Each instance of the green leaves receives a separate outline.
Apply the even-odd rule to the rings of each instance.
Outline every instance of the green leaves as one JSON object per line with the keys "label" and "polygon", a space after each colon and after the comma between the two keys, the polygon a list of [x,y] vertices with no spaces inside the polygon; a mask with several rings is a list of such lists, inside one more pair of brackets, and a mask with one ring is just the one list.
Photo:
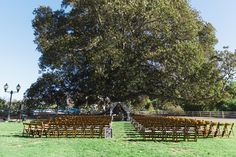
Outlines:
{"label": "green leaves", "polygon": [[[222,93],[226,79],[232,74],[232,70],[235,66],[233,62],[234,54],[223,55],[226,53],[220,54],[213,49],[217,41],[215,35],[215,30],[211,24],[203,21],[196,11],[191,8],[187,0],[114,0],[63,0],[61,10],[53,11],[48,7],[39,7],[34,13],[33,27],[35,30],[35,41],[41,54],[40,61],[40,67],[45,73],[58,72],[65,90],[76,102],[82,102],[86,95],[96,95],[109,96],[112,100],[121,101],[130,100],[141,95],[146,95],[152,98],[157,98],[162,101],[173,101],[180,105],[185,104],[207,104],[219,98]],[[82,98],[77,95],[84,95]]]}

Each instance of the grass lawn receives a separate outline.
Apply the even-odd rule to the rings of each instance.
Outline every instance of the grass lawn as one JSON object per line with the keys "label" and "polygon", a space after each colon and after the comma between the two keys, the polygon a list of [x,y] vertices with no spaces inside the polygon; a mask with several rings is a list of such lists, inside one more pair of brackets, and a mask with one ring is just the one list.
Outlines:
{"label": "grass lawn", "polygon": [[229,138],[216,138],[200,139],[196,142],[180,142],[176,143],[172,142],[165,142],[143,141],[137,139],[130,136],[130,133],[133,129],[132,125],[128,122],[112,122],[113,132],[113,139],[100,139],[70,138],[26,138],[21,136],[22,130],[22,123],[16,123],[12,122],[6,123],[2,122],[0,125],[0,157],[173,157],[171,156],[178,157],[236,157],[236,126],[234,130],[234,135]]}

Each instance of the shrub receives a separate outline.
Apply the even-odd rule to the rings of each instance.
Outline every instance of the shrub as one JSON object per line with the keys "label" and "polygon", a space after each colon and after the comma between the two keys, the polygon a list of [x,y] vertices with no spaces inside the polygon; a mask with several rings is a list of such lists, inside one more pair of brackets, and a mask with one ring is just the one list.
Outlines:
{"label": "shrub", "polygon": [[184,111],[181,106],[173,104],[172,102],[168,102],[163,105],[163,109],[167,111],[169,113],[167,114],[174,115],[183,115],[184,113]]}
{"label": "shrub", "polygon": [[236,111],[236,99],[231,99],[223,101],[216,105],[216,106],[218,110],[227,111]]}

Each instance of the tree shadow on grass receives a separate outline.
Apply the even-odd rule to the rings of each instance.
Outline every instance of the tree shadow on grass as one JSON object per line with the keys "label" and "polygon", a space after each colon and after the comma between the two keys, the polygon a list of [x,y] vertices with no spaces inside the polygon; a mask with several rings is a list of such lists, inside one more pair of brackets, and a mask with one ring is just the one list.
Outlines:
{"label": "tree shadow on grass", "polygon": [[101,139],[101,140],[106,138],[102,137],[102,138],[100,137],[90,137],[76,136],[77,137],[71,136],[55,136],[57,135],[53,136],[46,136],[48,137],[44,136],[40,136],[36,135],[35,136],[29,135],[24,135],[24,136],[21,134],[11,134],[7,135],[0,135],[0,139],[1,137],[5,138],[3,137],[10,138],[28,138],[35,139],[39,138],[50,139],[99,139],[97,140]]}
{"label": "tree shadow on grass", "polygon": [[142,135],[137,131],[131,123],[124,123],[124,129],[126,136],[124,140],[127,141],[135,142],[140,141],[152,141],[148,139],[144,139]]}
{"label": "tree shadow on grass", "polygon": [[[126,141],[133,142],[165,142],[169,143],[170,142],[175,142],[170,138],[168,138],[164,140],[163,139],[162,137],[158,137],[152,138],[151,136],[147,135],[146,134],[146,138],[134,128],[134,126],[130,123],[124,123],[124,129],[126,136],[124,140]],[[180,142],[184,141],[184,139],[178,139],[177,143]]]}
{"label": "tree shadow on grass", "polygon": [[8,137],[15,138],[13,137],[18,138],[27,138],[27,137],[20,134],[13,134],[11,135],[0,135],[0,139],[2,137]]}

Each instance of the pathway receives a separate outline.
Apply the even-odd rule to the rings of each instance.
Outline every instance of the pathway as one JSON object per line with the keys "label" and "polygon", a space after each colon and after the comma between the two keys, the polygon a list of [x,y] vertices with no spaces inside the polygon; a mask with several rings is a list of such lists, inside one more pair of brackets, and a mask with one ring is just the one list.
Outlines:
{"label": "pathway", "polygon": [[117,122],[112,122],[113,134],[114,139],[124,140],[131,141],[136,140],[134,141],[139,140],[143,140],[143,139],[135,129],[132,124],[128,121],[127,122],[125,121],[121,121]]}

